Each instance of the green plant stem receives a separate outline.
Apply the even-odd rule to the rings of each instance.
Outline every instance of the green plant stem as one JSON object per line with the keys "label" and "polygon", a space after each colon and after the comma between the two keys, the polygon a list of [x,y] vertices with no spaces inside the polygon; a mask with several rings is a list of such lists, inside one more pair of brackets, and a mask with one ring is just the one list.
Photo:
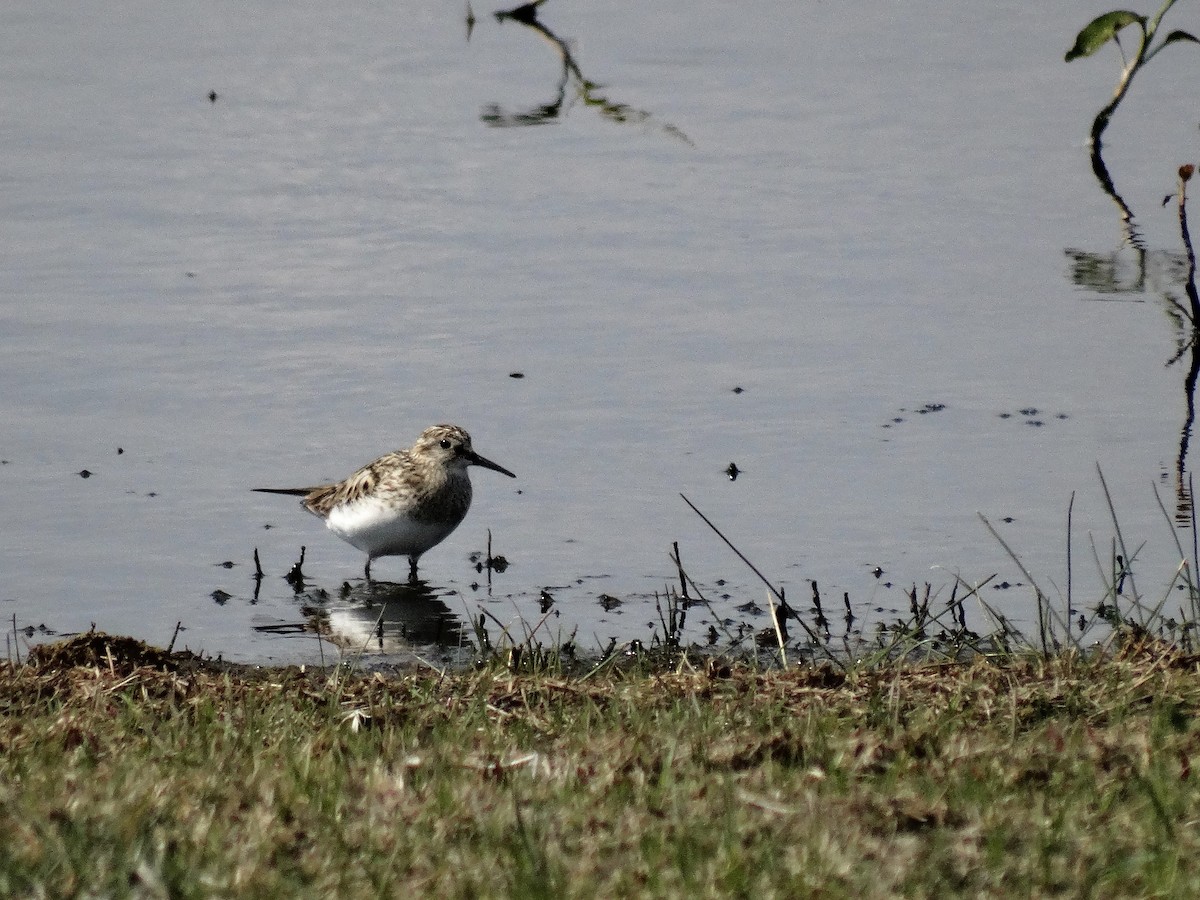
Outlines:
{"label": "green plant stem", "polygon": [[1139,69],[1163,48],[1163,43],[1153,51],[1148,50],[1164,15],[1177,0],[1167,0],[1155,16],[1141,28],[1141,37],[1137,52],[1132,60],[1125,65],[1111,100],[1095,117],[1091,131],[1091,142],[1094,149],[1099,149],[1102,142],[1102,135],[1116,109],[1128,91],[1134,77]]}

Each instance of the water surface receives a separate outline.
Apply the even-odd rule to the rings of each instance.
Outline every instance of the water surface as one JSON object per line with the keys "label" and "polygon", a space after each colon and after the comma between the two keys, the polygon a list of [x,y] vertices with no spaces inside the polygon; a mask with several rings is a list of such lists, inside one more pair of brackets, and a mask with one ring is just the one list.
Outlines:
{"label": "water surface", "polygon": [[[498,22],[482,7],[468,42],[462,10],[391,5],[121,3],[93,10],[15,1],[0,32],[1,206],[9,262],[0,273],[0,610],[11,625],[69,632],[96,626],[166,644],[181,622],[177,645],[241,660],[315,660],[325,648],[297,628],[314,609],[375,623],[358,581],[363,559],[288,500],[248,489],[334,480],[439,421],[468,427],[480,452],[518,473],[517,481],[475,471],[476,503],[463,526],[421,562],[425,588],[453,626],[485,609],[502,623],[538,622],[543,588],[556,598],[546,626],[591,646],[648,636],[658,620],[652,596],[677,582],[671,542],[725,619],[747,620],[737,606],[764,596],[756,579],[678,497],[682,491],[792,597],[808,598],[813,579],[833,607],[848,593],[862,627],[904,614],[910,586],[996,577],[988,599],[1018,623],[1032,621],[1032,590],[977,516],[985,513],[1053,598],[1066,595],[1067,510],[1073,493],[1076,597],[1101,595],[1089,534],[1106,560],[1114,529],[1095,469],[1103,468],[1128,543],[1147,545],[1135,564],[1144,589],[1167,584],[1179,559],[1153,487],[1172,509],[1185,404],[1186,360],[1169,367],[1180,334],[1162,298],[1182,294],[1175,210],[1158,205],[1195,152],[1194,55],[1165,53],[1141,77],[1108,131],[1106,161],[1137,216],[1144,255],[1132,250],[1088,163],[1085,137],[1117,74],[1111,53],[1065,66],[1061,56],[1094,10],[999,3],[947,12],[941,4],[873,4],[850,15],[834,4],[544,5],[540,16],[593,86],[565,85],[559,48],[519,21]],[[487,545],[511,563],[488,584],[471,559]],[[308,587],[299,599],[283,578],[305,546]],[[402,582],[406,562],[380,561],[376,577]],[[256,547],[267,577],[252,579]],[[697,640],[709,613],[691,617]]]}

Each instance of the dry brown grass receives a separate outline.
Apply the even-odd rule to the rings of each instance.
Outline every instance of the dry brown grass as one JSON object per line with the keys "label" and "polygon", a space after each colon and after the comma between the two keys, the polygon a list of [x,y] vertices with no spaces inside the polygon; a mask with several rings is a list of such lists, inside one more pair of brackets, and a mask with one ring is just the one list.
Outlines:
{"label": "dry brown grass", "polygon": [[845,673],[830,666],[769,671],[714,664],[655,672],[610,671],[592,679],[513,674],[500,668],[445,676],[430,672],[359,675],[217,668],[135,643],[84,636],[91,643],[40,650],[28,665],[0,669],[0,894],[124,896],[408,895],[415,891],[456,896],[591,896],[605,894],[699,896],[1194,895],[1200,890],[1194,764],[1199,746],[1200,659],[1145,641],[1105,660],[1014,658],[961,665],[898,665]]}

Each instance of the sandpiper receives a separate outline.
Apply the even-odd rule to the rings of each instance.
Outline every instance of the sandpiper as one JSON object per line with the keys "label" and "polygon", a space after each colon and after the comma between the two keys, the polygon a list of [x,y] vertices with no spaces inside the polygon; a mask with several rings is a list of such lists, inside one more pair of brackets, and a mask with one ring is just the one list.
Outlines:
{"label": "sandpiper", "polygon": [[473,495],[467,468],[474,464],[515,478],[515,474],[474,452],[469,434],[458,426],[442,424],[425,429],[412,447],[386,454],[366,465],[341,482],[307,488],[253,489],[260,492],[302,496],[302,508],[325,520],[328,528],[341,538],[367,554],[364,576],[370,581],[371,561],[379,556],[408,555],[411,581],[416,579],[419,557],[453,532],[466,515]]}

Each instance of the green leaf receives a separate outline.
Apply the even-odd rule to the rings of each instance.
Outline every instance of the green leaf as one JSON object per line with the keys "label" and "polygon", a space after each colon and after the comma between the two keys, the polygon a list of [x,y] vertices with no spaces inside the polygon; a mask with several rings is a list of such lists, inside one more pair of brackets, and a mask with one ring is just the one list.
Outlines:
{"label": "green leaf", "polygon": [[1090,56],[1096,52],[1107,42],[1114,39],[1119,31],[1129,25],[1137,23],[1145,28],[1146,18],[1128,10],[1115,10],[1100,16],[1095,19],[1079,32],[1074,45],[1066,54],[1065,61],[1069,62],[1080,57]]}
{"label": "green leaf", "polygon": [[1200,39],[1187,32],[1180,30],[1175,30],[1168,35],[1163,42],[1162,46],[1177,42],[1191,42],[1200,44]]}

